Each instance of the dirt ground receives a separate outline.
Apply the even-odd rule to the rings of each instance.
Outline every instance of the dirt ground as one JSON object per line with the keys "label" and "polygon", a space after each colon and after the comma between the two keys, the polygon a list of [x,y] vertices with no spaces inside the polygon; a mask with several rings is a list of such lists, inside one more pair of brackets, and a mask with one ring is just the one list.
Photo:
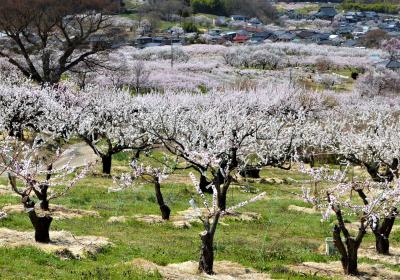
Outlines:
{"label": "dirt ground", "polygon": [[227,261],[218,261],[214,262],[214,269],[215,275],[199,274],[198,271],[198,263],[193,261],[183,262],[185,263],[169,264],[166,266],[161,266],[143,259],[136,259],[131,262],[132,265],[148,271],[158,271],[165,279],[172,280],[197,280],[204,279],[227,280],[263,280],[272,279],[267,274],[259,273],[252,269],[246,268],[239,264]]}
{"label": "dirt ground", "polygon": [[293,205],[289,205],[288,208],[289,211],[293,211],[300,212],[308,214],[321,214],[321,211],[314,208],[310,208],[304,207]]}
{"label": "dirt ground", "polygon": [[[161,215],[144,215],[140,214],[130,217],[124,216],[110,217],[108,221],[110,223],[116,223],[120,222],[123,223],[132,218],[138,221],[145,222],[145,223],[154,224],[167,222],[171,222],[174,227],[179,228],[189,228],[195,223],[201,223],[198,217],[196,210],[190,208],[183,211],[178,211],[177,214],[171,216],[169,221],[166,221],[161,218]],[[221,219],[220,224],[224,226],[228,225],[229,220],[250,221],[257,220],[261,218],[260,214],[253,212],[242,212],[240,213],[236,212],[225,216]],[[206,212],[207,210],[201,207],[201,211]]]}
{"label": "dirt ground", "polygon": [[374,246],[370,246],[372,247],[364,248],[360,248],[358,254],[359,257],[365,257],[372,260],[377,261],[391,265],[399,265],[400,263],[400,248],[390,247],[389,251],[390,255],[378,255]]}
{"label": "dirt ground", "polygon": [[336,262],[324,263],[306,262],[301,264],[295,265],[288,267],[293,271],[302,274],[308,275],[330,277],[335,277],[335,279],[356,280],[356,279],[371,280],[396,280],[400,279],[400,272],[393,271],[385,268],[383,265],[377,264],[359,264],[358,267],[360,274],[358,277],[352,276],[344,276],[341,263],[338,261]]}
{"label": "dirt ground", "polygon": [[[99,217],[99,213],[97,211],[93,211],[77,209],[70,209],[60,205],[50,204],[50,211],[43,211],[39,209],[39,205],[36,203],[35,208],[39,216],[40,215],[50,215],[56,220],[68,219],[77,218],[81,218],[85,216]],[[25,212],[24,208],[22,204],[15,205],[6,205],[1,209],[8,214],[23,213]]]}
{"label": "dirt ground", "polygon": [[20,195],[16,194],[13,190],[12,192],[11,186],[1,185],[0,186],[0,195],[5,195],[18,196]]}
{"label": "dirt ground", "polygon": [[[138,214],[133,216],[113,216],[108,219],[107,223],[126,223],[128,220],[133,219],[138,221],[147,223],[152,224],[164,223],[171,222],[174,227],[179,228],[189,228],[195,223],[201,223],[200,219],[198,218],[196,210],[190,208],[183,211],[178,211],[177,214],[171,216],[169,221],[166,221],[161,218],[161,215],[152,215],[150,214],[146,215],[142,214]],[[240,213],[236,212],[225,216],[220,220],[220,225],[224,226],[228,226],[229,220],[250,221],[257,220],[261,218],[260,214],[253,212],[242,212]],[[205,213],[207,211],[204,207],[200,209]]]}
{"label": "dirt ground", "polygon": [[[351,223],[346,223],[346,228],[347,226],[348,230],[350,230],[354,232],[357,232],[360,226],[360,223],[358,222],[353,222]],[[391,233],[398,232],[400,229],[400,225],[393,225],[393,227]]]}
{"label": "dirt ground", "polygon": [[5,228],[0,228],[0,246],[9,247],[32,246],[48,253],[53,253],[64,259],[79,259],[87,257],[89,255],[93,255],[101,251],[103,248],[112,244],[107,238],[94,236],[75,236],[66,231],[51,231],[50,234],[51,243],[47,244],[35,242],[34,237],[34,231],[25,232],[13,230]]}
{"label": "dirt ground", "polygon": [[98,158],[97,156],[89,146],[85,143],[78,143],[72,145],[68,147],[68,149],[64,152],[59,160],[55,162],[54,166],[55,168],[59,168],[70,162],[72,167],[80,167],[93,162],[97,160]]}

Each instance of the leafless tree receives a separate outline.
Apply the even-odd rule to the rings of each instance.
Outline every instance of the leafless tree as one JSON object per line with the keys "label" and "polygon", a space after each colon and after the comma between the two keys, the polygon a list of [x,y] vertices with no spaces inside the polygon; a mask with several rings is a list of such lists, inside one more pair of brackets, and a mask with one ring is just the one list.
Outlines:
{"label": "leafless tree", "polygon": [[101,44],[102,40],[97,35],[96,40],[92,40],[94,34],[108,27],[107,21],[109,13],[116,7],[117,2],[108,0],[70,0],[66,1],[52,0],[1,0],[0,5],[0,31],[6,34],[10,42],[0,47],[0,56],[5,58],[25,75],[40,83],[57,84],[64,73],[83,63],[92,64],[98,63],[91,56],[105,49],[105,45]]}

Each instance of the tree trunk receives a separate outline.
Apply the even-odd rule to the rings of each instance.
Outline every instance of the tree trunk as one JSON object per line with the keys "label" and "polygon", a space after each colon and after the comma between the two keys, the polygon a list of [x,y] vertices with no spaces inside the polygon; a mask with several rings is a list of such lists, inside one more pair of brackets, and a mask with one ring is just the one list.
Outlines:
{"label": "tree trunk", "polygon": [[347,275],[358,275],[357,261],[358,257],[357,254],[360,243],[359,243],[351,237],[347,238],[345,243],[341,240],[340,229],[336,225],[333,233],[333,237],[334,243],[338,251],[341,255],[341,261],[344,272]]}
{"label": "tree trunk", "polygon": [[252,166],[246,166],[244,169],[239,172],[239,173],[242,177],[249,178],[260,178],[260,169],[258,167]]}
{"label": "tree trunk", "polygon": [[208,193],[212,194],[213,192],[211,187],[209,188],[206,187],[211,184],[204,175],[200,174],[200,178],[199,185],[200,188],[203,193]]}
{"label": "tree trunk", "polygon": [[377,250],[378,254],[389,255],[389,241],[388,237],[387,237],[383,235],[378,233],[377,235],[375,232],[376,248],[376,252]]}
{"label": "tree trunk", "polygon": [[398,213],[396,208],[393,208],[391,214],[383,219],[382,224],[378,219],[377,224],[378,226],[374,229],[371,225],[371,228],[375,236],[376,248],[377,253],[379,254],[388,255],[390,246],[389,245],[389,237],[392,229],[395,222],[396,217]]}
{"label": "tree trunk", "polygon": [[204,272],[210,275],[214,274],[213,269],[214,254],[213,249],[213,241],[214,235],[207,231],[205,231],[200,234],[201,242],[202,240],[201,250],[201,254],[199,264],[199,271]]}
{"label": "tree trunk", "polygon": [[222,191],[221,191],[218,196],[218,205],[219,209],[223,211],[226,210],[226,200],[227,200],[226,196],[226,192]]}
{"label": "tree trunk", "polygon": [[358,257],[357,253],[358,251],[358,247],[355,241],[351,239],[350,239],[346,242],[347,246],[347,257],[342,257],[341,261],[346,275],[359,275],[358,271],[357,262]]}
{"label": "tree trunk", "polygon": [[24,139],[24,135],[23,130],[22,128],[19,128],[15,129],[11,129],[10,133],[9,131],[9,136],[14,137],[21,141],[25,140]]}
{"label": "tree trunk", "polygon": [[102,170],[103,174],[105,174],[110,175],[111,173],[112,159],[112,155],[106,155],[102,157]]}
{"label": "tree trunk", "polygon": [[52,220],[52,217],[48,216],[40,217],[38,217],[34,209],[29,212],[29,217],[33,226],[35,230],[35,241],[38,242],[44,243],[48,243],[50,242],[49,231]]}
{"label": "tree trunk", "polygon": [[163,196],[161,191],[161,187],[159,182],[158,179],[155,182],[154,187],[155,185],[155,191],[158,205],[160,206],[161,216],[162,214],[162,219],[167,220],[169,220],[171,210],[170,209],[165,203],[163,199]]}
{"label": "tree trunk", "polygon": [[49,202],[46,198],[45,200],[42,200],[40,204],[40,208],[45,211],[49,211]]}

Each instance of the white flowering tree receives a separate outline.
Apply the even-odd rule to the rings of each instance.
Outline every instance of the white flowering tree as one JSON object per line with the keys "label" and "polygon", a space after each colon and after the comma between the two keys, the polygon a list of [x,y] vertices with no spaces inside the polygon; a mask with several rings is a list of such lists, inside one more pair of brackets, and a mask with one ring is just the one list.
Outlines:
{"label": "white flowering tree", "polygon": [[250,139],[255,133],[259,120],[256,116],[257,103],[261,98],[255,95],[247,95],[239,93],[222,94],[213,93],[203,96],[199,95],[185,94],[159,96],[152,109],[154,116],[148,126],[152,135],[161,142],[168,151],[184,160],[203,175],[203,180],[206,181],[206,176],[211,175],[211,180],[218,192],[218,204],[221,209],[226,209],[226,193],[240,164],[245,162],[250,152]]}
{"label": "white flowering tree", "polygon": [[[14,138],[7,138],[0,142],[0,148],[1,152],[0,159],[0,170],[7,172],[10,182],[13,191],[21,197],[21,202],[29,216],[31,222],[35,230],[35,239],[37,242],[50,243],[49,229],[53,219],[49,210],[49,202],[64,195],[81,179],[85,176],[89,169],[89,165],[87,165],[79,172],[74,168],[70,167],[69,163],[59,168],[53,168],[53,163],[60,157],[61,153],[58,149],[55,153],[55,156],[48,157],[49,151],[42,139],[35,139],[32,144],[23,143]],[[39,202],[40,208],[40,214],[35,206],[35,196]],[[22,183],[22,187],[17,185],[18,180]]]}
{"label": "white flowering tree", "polygon": [[355,165],[363,167],[368,173],[372,180],[379,182],[391,181],[397,177],[399,165],[398,135],[400,128],[398,121],[398,114],[400,111],[398,104],[398,98],[377,97],[372,99],[360,97],[358,94],[347,96],[336,99],[337,105],[332,109],[319,113],[317,117],[309,126],[305,134],[310,139],[309,143],[310,149],[319,150],[327,154],[335,155],[337,159],[347,161]]}
{"label": "white flowering tree", "polygon": [[[389,191],[397,186],[399,165],[399,145],[398,141],[399,130],[398,115],[399,109],[397,99],[380,98],[366,99],[354,95],[339,101],[341,106],[326,113],[319,121],[313,123],[308,132],[314,138],[309,141],[310,145],[328,154],[332,154],[345,163],[361,167],[368,174],[371,181],[367,186],[373,186],[373,189]],[[376,238],[376,249],[379,254],[389,254],[389,237],[397,214],[397,206],[385,207],[385,215],[376,216],[374,224],[370,226]],[[375,192],[366,191],[372,187],[360,187],[366,184],[359,184],[357,188],[352,190],[357,192],[365,205],[369,205],[374,198]]]}
{"label": "white flowering tree", "polygon": [[164,155],[162,159],[157,159],[151,156],[147,159],[152,159],[152,163],[144,164],[146,163],[140,163],[138,159],[133,160],[130,165],[132,169],[132,173],[124,173],[119,176],[118,185],[122,186],[118,190],[122,190],[133,186],[138,179],[142,179],[146,182],[154,185],[156,199],[160,209],[161,215],[163,220],[169,220],[171,211],[170,207],[166,204],[161,190],[161,185],[162,181],[168,178],[175,170],[180,169],[179,164],[177,161],[166,155]]}
{"label": "white flowering tree", "polygon": [[1,82],[0,93],[0,110],[2,113],[0,119],[0,125],[3,131],[6,131],[8,135],[16,137],[20,139],[24,137],[23,132],[28,129],[35,131],[40,130],[45,123],[46,113],[46,104],[45,91],[23,79],[11,79],[4,77],[0,77]]}
{"label": "white flowering tree", "polygon": [[236,181],[239,172],[255,162],[261,166],[266,165],[271,165],[283,167],[285,162],[292,156],[303,142],[300,128],[306,122],[306,112],[310,112],[310,108],[295,99],[289,98],[293,92],[289,91],[283,93],[276,89],[270,92],[259,91],[249,92],[212,92],[206,95],[195,95],[187,93],[158,95],[148,95],[142,98],[142,103],[151,104],[147,110],[151,112],[151,116],[141,122],[153,137],[162,143],[167,150],[185,161],[201,174],[200,185],[203,192],[213,190],[205,188],[211,182],[217,190],[218,196],[218,205],[222,210],[227,207],[226,195],[231,183]]}
{"label": "white flowering tree", "polygon": [[189,203],[197,212],[198,217],[201,219],[204,227],[204,231],[200,233],[201,243],[201,248],[199,266],[199,271],[209,274],[213,274],[214,250],[213,246],[214,242],[214,238],[220,218],[248,204],[262,199],[267,194],[263,192],[247,201],[244,201],[234,206],[224,209],[218,208],[218,191],[214,185],[209,186],[213,191],[212,201],[211,206],[201,189],[199,183],[193,173],[189,173],[190,177],[197,192],[201,199],[206,211],[204,212],[198,207],[194,199],[191,199]]}
{"label": "white flowering tree", "polygon": [[32,138],[36,134],[41,133],[56,139],[62,139],[67,140],[74,131],[75,127],[74,117],[71,110],[72,106],[78,104],[79,97],[73,94],[70,89],[70,85],[56,87],[49,87],[39,86],[31,81],[26,79],[12,76],[8,77],[0,76],[0,110],[2,113],[0,116],[0,129],[9,136],[15,137],[21,140],[25,138]]}
{"label": "white flowering tree", "polygon": [[84,140],[102,160],[102,170],[104,174],[111,174],[112,156],[122,151],[135,149],[138,150],[148,147],[148,140],[146,132],[138,122],[138,116],[140,109],[135,103],[133,98],[129,92],[112,88],[92,87],[88,87],[76,93],[79,97],[79,103],[73,106],[70,110],[73,110],[72,116],[76,134]]}
{"label": "white flowering tree", "polygon": [[[329,182],[329,186],[312,195],[310,189],[303,189],[303,196],[306,201],[311,203],[323,211],[323,219],[327,221],[332,211],[336,217],[337,223],[333,229],[333,237],[334,243],[340,254],[342,264],[345,274],[357,275],[358,271],[357,266],[358,250],[369,226],[375,235],[376,239],[376,245],[378,252],[385,254],[389,254],[389,245],[388,236],[392,228],[397,211],[399,201],[400,185],[398,181],[391,183],[382,183],[365,180],[350,179],[348,175],[349,165],[344,171],[337,170],[333,170],[327,167],[316,168],[306,168],[303,164],[301,170],[315,179],[315,180]],[[359,228],[357,234],[352,236],[344,220],[345,215],[358,217],[359,223]],[[358,194],[358,199],[352,197],[353,192]]]}

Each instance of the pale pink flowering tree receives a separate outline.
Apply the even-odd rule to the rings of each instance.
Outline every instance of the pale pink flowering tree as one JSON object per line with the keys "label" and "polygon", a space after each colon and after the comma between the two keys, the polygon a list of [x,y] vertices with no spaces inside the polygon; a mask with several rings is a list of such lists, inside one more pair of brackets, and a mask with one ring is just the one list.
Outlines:
{"label": "pale pink flowering tree", "polygon": [[202,188],[209,184],[207,178],[207,170],[212,176],[212,180],[218,192],[218,204],[221,209],[226,209],[226,194],[240,163],[245,163],[250,151],[250,139],[256,131],[259,120],[256,116],[257,108],[257,102],[262,98],[255,95],[249,95],[238,93],[213,93],[206,95],[181,94],[177,95],[172,94],[159,96],[159,103],[152,99],[154,104],[152,110],[154,115],[151,119],[151,123],[147,126],[150,130],[149,132],[164,145],[169,152],[181,158],[203,175],[201,182]]}
{"label": "pale pink flowering tree", "polygon": [[79,97],[79,102],[67,110],[72,110],[72,114],[75,129],[75,133],[85,141],[102,160],[102,170],[104,174],[111,174],[112,156],[115,154],[125,150],[140,150],[148,147],[148,140],[146,131],[139,125],[137,117],[141,109],[135,104],[134,99],[128,91],[105,87],[89,87],[84,90],[76,93]]}
{"label": "pale pink flowering tree", "polygon": [[[49,152],[45,146],[45,142],[41,139],[36,138],[32,144],[23,143],[14,138],[7,138],[0,142],[0,148],[1,152],[0,159],[0,169],[8,173],[9,180],[13,191],[21,197],[21,202],[29,216],[31,222],[35,230],[35,239],[37,242],[50,243],[49,229],[53,219],[49,211],[49,201],[65,195],[79,180],[86,176],[89,169],[89,165],[85,165],[80,172],[68,164],[58,168],[53,168],[53,164],[59,159],[61,154],[60,150],[56,150],[55,155],[47,158],[43,155]],[[32,199],[34,194],[40,203],[40,209],[45,213],[38,213],[35,207],[36,202]],[[21,181],[22,187],[17,186],[17,181]]]}
{"label": "pale pink flowering tree", "polygon": [[368,68],[367,72],[360,77],[357,81],[355,86],[355,90],[360,94],[365,97],[386,96],[386,95],[397,96],[400,89],[400,74],[397,72],[387,68],[383,67],[377,67],[375,68]]}
{"label": "pale pink flowering tree", "polygon": [[156,162],[152,164],[148,164],[140,163],[137,158],[131,162],[130,166],[133,170],[129,173],[125,173],[120,175],[118,179],[118,185],[122,186],[118,191],[134,186],[136,180],[141,179],[148,183],[153,184],[155,192],[157,202],[159,206],[162,218],[165,220],[169,220],[171,211],[170,207],[166,204],[161,190],[161,183],[166,179],[177,169],[179,169],[177,161],[166,155],[160,160],[159,160],[151,156],[149,158]]}
{"label": "pale pink flowering tree", "polygon": [[396,38],[391,38],[391,39],[384,41],[382,45],[383,49],[387,51],[389,54],[391,59],[396,60],[398,60],[400,57],[400,39]]}
{"label": "pale pink flowering tree", "polygon": [[67,109],[78,102],[77,96],[72,94],[69,85],[56,87],[45,87],[36,85],[31,81],[24,78],[14,77],[8,77],[0,76],[0,109],[2,113],[0,117],[0,128],[4,133],[22,140],[27,137],[29,138],[41,133],[56,139],[68,139],[71,135],[74,129],[72,111]]}
{"label": "pale pink flowering tree", "polygon": [[192,172],[189,175],[197,192],[201,199],[206,211],[204,212],[197,206],[195,200],[191,199],[189,202],[192,207],[197,211],[197,215],[203,223],[204,231],[200,233],[201,243],[201,249],[199,265],[199,271],[204,272],[207,274],[213,274],[214,250],[213,246],[214,242],[214,238],[220,218],[248,204],[263,199],[267,193],[263,192],[247,201],[242,202],[226,209],[219,208],[217,199],[218,191],[214,185],[209,186],[213,192],[212,201],[211,205],[202,191],[196,177]]}
{"label": "pale pink flowering tree", "polygon": [[180,94],[149,95],[142,97],[142,103],[152,106],[146,110],[152,113],[140,122],[156,140],[161,142],[168,151],[184,160],[201,174],[200,185],[203,192],[212,192],[205,187],[212,182],[218,192],[218,205],[222,210],[227,207],[226,195],[231,183],[237,180],[236,175],[244,168],[253,162],[253,158],[258,155],[261,165],[279,165],[295,153],[301,143],[296,139],[301,139],[300,128],[305,121],[305,116],[301,113],[305,110],[299,99],[287,98],[294,92],[280,93],[277,88],[276,91],[232,92],[212,92],[206,95]]}
{"label": "pale pink flowering tree", "polygon": [[24,79],[17,79],[1,77],[0,98],[0,109],[2,113],[0,117],[0,125],[2,130],[7,132],[10,136],[14,136],[22,139],[24,130],[29,129],[35,131],[41,130],[46,124],[46,112],[48,97],[46,100],[47,89],[42,89],[32,84],[28,81]]}
{"label": "pale pink flowering tree", "polygon": [[[388,254],[389,250],[389,243],[388,238],[397,214],[397,207],[399,203],[400,185],[398,181],[392,183],[384,182],[385,183],[372,182],[365,180],[349,179],[349,164],[344,171],[332,170],[327,167],[322,167],[317,169],[307,168],[302,165],[301,171],[309,175],[316,180],[321,180],[330,182],[330,186],[314,194],[308,189],[303,189],[303,196],[306,201],[312,203],[320,209],[325,209],[323,216],[324,221],[328,219],[330,212],[334,213],[338,223],[334,226],[333,233],[334,243],[340,254],[342,264],[345,274],[357,275],[358,271],[357,266],[358,250],[369,226],[371,228],[376,238],[376,247],[378,252],[384,254]],[[356,216],[359,220],[360,224],[358,232],[355,236],[351,235],[344,221],[344,215]],[[356,199],[352,198],[352,193],[357,193],[360,199]],[[343,234],[344,242],[342,239]]]}
{"label": "pale pink flowering tree", "polygon": [[325,151],[333,154],[354,164],[364,167],[374,181],[382,182],[391,181],[398,176],[399,163],[400,153],[398,149],[399,142],[398,137],[400,129],[398,118],[398,113],[400,109],[395,100],[386,98],[378,99],[365,100],[358,98],[353,101],[354,103],[344,103],[337,109],[326,113],[325,120],[330,119],[329,123],[321,119],[319,123],[315,129],[320,131],[320,133],[314,133],[323,137],[325,144]]}

